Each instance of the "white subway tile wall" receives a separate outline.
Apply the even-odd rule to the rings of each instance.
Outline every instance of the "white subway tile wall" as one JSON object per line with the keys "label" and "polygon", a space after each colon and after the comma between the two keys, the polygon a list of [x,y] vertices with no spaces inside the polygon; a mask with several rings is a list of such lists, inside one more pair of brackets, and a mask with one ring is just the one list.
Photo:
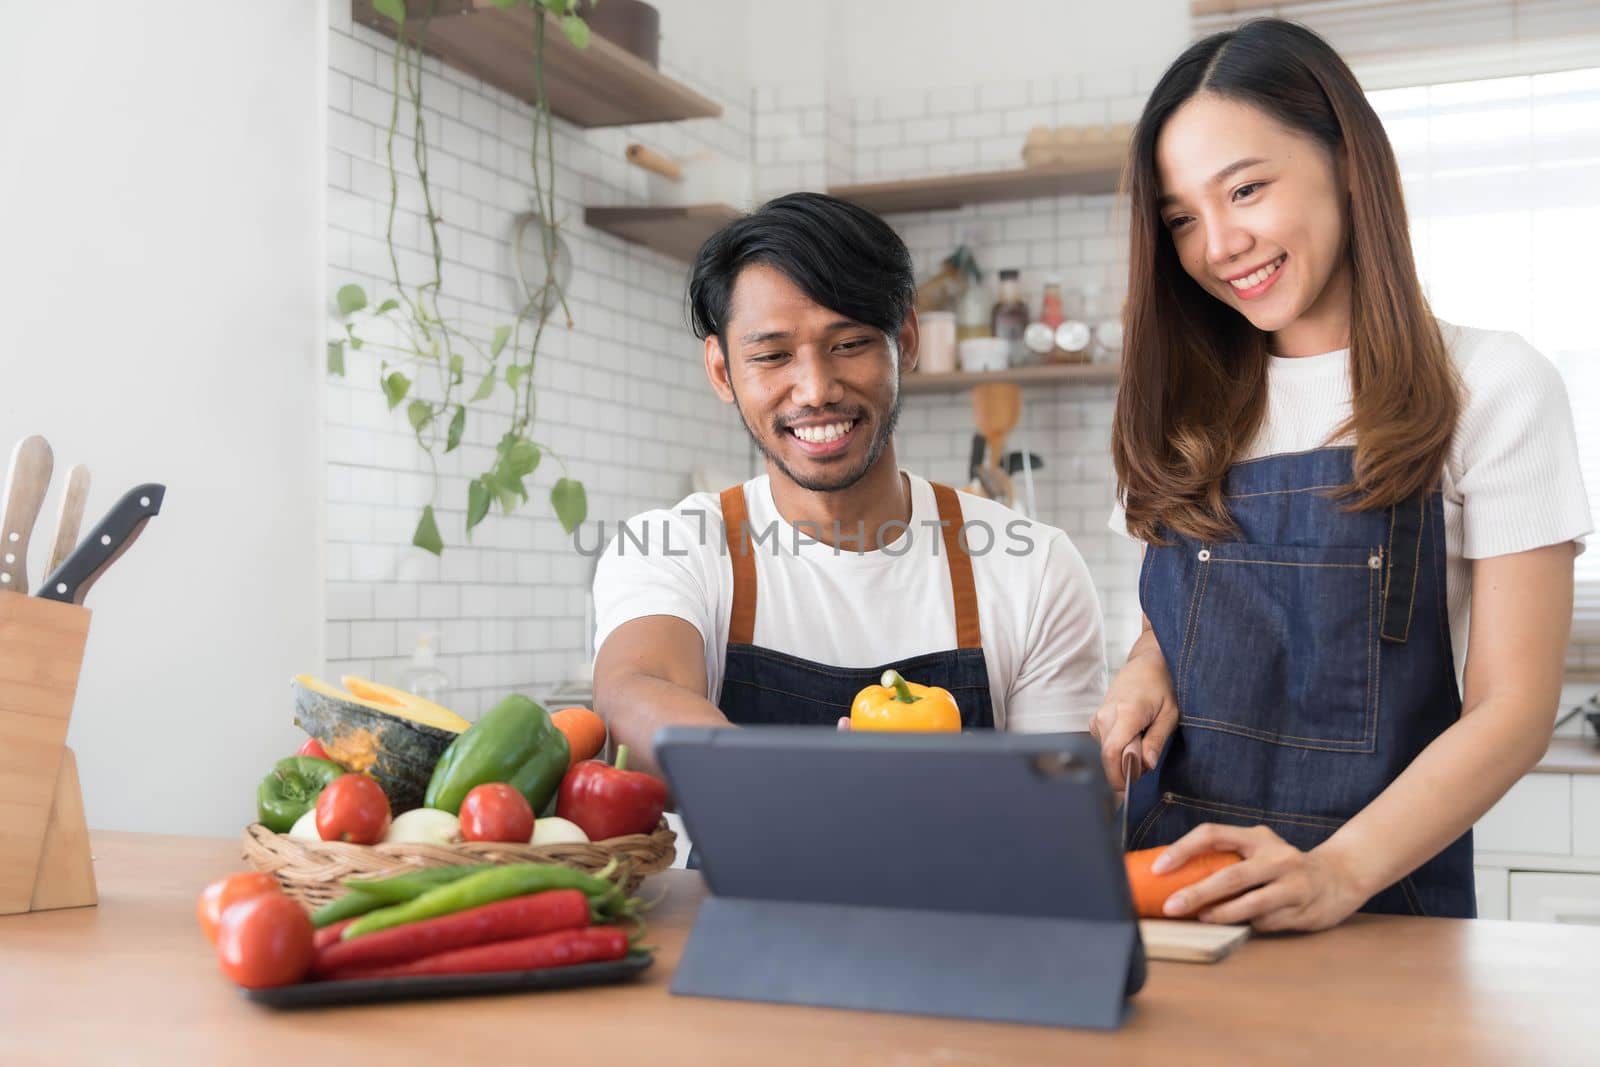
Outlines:
{"label": "white subway tile wall", "polygon": [[[674,157],[709,149],[745,165],[752,159],[752,107],[745,84],[719,84],[716,65],[693,66],[675,54],[665,41],[662,69],[724,105],[723,118],[588,131],[556,122],[556,201],[574,266],[568,294],[574,325],[546,332],[535,369],[538,407],[532,434],[548,451],[531,482],[531,501],[510,517],[495,513],[465,539],[466,486],[490,461],[503,423],[469,418],[461,449],[440,458],[440,491],[434,503],[447,549],[438,559],[409,544],[417,518],[433,489],[427,461],[412,438],[403,410],[388,411],[379,383],[380,357],[372,348],[346,352],[346,375],[327,382],[327,667],[329,674],[356,673],[388,681],[399,679],[420,634],[436,632],[454,706],[471,719],[510,690],[544,695],[583,669],[590,561],[564,536],[548,504],[549,485],[564,471],[586,484],[590,518],[579,538],[592,549],[599,526],[682,498],[697,462],[745,475],[753,462],[743,429],[704,383],[700,346],[687,329],[684,302],[685,264],[586,228],[583,207],[645,202],[645,175],[623,159],[623,148],[635,140]],[[441,310],[488,336],[520,303],[512,262],[512,219],[532,207],[530,107],[466,75],[427,59],[422,80],[430,173],[444,254]],[[348,4],[330,4],[329,287],[360,283],[374,303],[393,294],[384,235],[388,220],[389,182],[385,160],[392,80],[392,41],[350,21]],[[412,287],[431,275],[422,203],[413,175],[412,142],[403,132],[394,138],[402,191],[394,223],[402,272]],[[417,373],[419,396],[438,398],[430,374]],[[817,138],[829,130],[820,93],[815,101]],[[852,146],[836,135],[841,168],[847,167]],[[509,395],[501,385],[499,411],[509,412]]]}

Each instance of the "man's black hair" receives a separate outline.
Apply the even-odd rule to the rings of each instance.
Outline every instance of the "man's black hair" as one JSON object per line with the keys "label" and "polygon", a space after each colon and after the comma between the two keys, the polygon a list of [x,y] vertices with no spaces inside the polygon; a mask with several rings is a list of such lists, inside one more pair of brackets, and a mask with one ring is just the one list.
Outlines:
{"label": "man's black hair", "polygon": [[781,272],[816,303],[895,339],[915,299],[915,283],[911,257],[903,241],[885,221],[866,209],[824,194],[804,192],[782,196],[724,227],[705,242],[695,260],[688,290],[692,328],[699,339],[717,335],[725,357],[728,349],[725,331],[732,291],[739,273],[750,264],[764,264]]}

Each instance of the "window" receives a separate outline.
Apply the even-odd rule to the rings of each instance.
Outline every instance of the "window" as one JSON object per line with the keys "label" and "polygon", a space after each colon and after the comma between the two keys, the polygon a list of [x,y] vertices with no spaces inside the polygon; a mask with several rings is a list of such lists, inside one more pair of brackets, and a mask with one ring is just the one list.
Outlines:
{"label": "window", "polygon": [[[1594,262],[1600,251],[1600,68],[1380,90],[1369,94],[1399,158],[1419,270],[1434,311],[1444,319],[1478,327],[1516,331],[1555,362],[1565,377],[1574,412],[1590,510],[1600,516],[1600,294]],[[1574,643],[1600,644],[1600,537],[1578,560]]]}

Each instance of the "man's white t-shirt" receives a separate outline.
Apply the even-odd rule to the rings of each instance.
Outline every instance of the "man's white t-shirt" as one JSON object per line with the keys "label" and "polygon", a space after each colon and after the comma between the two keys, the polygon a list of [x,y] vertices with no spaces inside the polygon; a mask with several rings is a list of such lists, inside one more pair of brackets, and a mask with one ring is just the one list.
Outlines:
{"label": "man's white t-shirt", "polygon": [[[1445,523],[1447,600],[1458,682],[1463,678],[1468,641],[1473,560],[1516,553],[1572,540],[1582,552],[1583,537],[1594,530],[1579,461],[1572,411],[1564,383],[1553,364],[1517,334],[1456,326],[1440,320],[1444,338],[1465,387],[1464,403],[1442,477]],[[1313,356],[1269,359],[1267,409],[1262,428],[1240,460],[1307,451],[1354,442],[1329,440],[1352,410],[1348,348]],[[1110,528],[1128,537],[1121,506],[1114,509]]]}
{"label": "man's white t-shirt", "polygon": [[[860,552],[860,541],[834,548],[781,519],[766,475],[744,483],[757,572],[756,645],[817,663],[841,667],[870,667],[957,647],[953,599],[934,492],[926,479],[906,473],[914,506],[909,528],[877,551]],[[961,492],[960,498],[978,602],[982,643],[997,728],[1020,732],[1085,731],[1106,690],[1106,667],[1101,608],[1084,561],[1063,531],[1026,518],[996,502]],[[594,584],[598,649],[621,624],[654,614],[678,617],[695,626],[704,641],[709,700],[719,699],[732,609],[732,576],[718,494],[697,492],[670,509],[652,510],[627,521],[599,561]]]}

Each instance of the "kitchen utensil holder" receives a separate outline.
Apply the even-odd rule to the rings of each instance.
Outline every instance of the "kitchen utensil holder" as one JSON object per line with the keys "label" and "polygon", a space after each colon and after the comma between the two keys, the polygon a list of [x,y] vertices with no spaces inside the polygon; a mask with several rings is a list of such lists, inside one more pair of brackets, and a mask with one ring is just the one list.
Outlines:
{"label": "kitchen utensil holder", "polygon": [[95,905],[98,900],[75,756],[65,744],[92,614],[80,606],[13,593],[0,593],[0,915]]}

